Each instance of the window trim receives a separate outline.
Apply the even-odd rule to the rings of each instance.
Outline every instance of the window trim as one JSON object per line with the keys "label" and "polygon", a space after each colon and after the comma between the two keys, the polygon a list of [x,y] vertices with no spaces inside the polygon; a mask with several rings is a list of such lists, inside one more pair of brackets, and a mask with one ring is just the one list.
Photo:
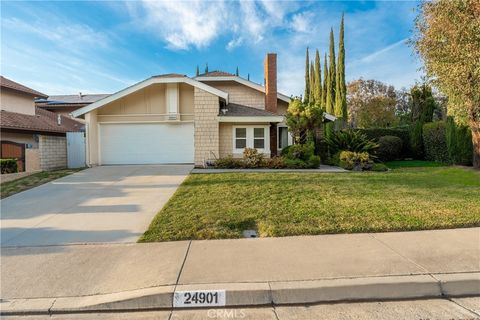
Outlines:
{"label": "window trim", "polygon": [[264,128],[264,148],[256,148],[258,152],[266,155],[270,155],[271,151],[270,150],[270,125],[259,124],[257,125],[240,125],[232,126],[232,153],[235,155],[242,155],[244,151],[244,148],[237,149],[235,144],[236,140],[236,128],[246,128],[246,148],[254,148],[254,128]]}

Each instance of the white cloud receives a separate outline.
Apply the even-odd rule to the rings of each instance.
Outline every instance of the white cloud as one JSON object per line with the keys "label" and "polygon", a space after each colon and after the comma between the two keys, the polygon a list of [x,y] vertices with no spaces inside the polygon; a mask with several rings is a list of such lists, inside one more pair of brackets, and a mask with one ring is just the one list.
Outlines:
{"label": "white cloud", "polygon": [[226,47],[227,50],[230,51],[231,51],[236,48],[242,45],[244,41],[245,40],[241,37],[240,37],[233,39],[229,41]]}
{"label": "white cloud", "polygon": [[303,32],[303,33],[312,31],[312,25],[314,25],[312,22],[314,15],[312,12],[303,12],[295,14],[292,18],[291,25],[291,26],[294,32]]}

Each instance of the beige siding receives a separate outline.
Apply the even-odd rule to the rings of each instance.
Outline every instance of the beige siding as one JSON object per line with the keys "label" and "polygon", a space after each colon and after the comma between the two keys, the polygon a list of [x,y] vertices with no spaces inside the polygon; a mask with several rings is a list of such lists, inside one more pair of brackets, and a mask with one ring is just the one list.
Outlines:
{"label": "beige siding", "polygon": [[201,167],[205,165],[208,160],[213,160],[219,157],[219,124],[217,119],[219,108],[219,98],[216,96],[200,89],[195,88],[194,94],[195,104],[195,152],[195,166]]}
{"label": "beige siding", "polygon": [[229,155],[232,155],[233,145],[233,125],[230,123],[220,123],[219,134],[219,149],[220,157],[223,158]]}
{"label": "beige siding", "polygon": [[88,165],[92,165],[93,166],[98,165],[98,129],[97,114],[97,110],[93,110],[95,111],[90,112],[85,115],[86,126],[87,146],[87,161]]}
{"label": "beige siding", "polygon": [[282,100],[278,100],[277,111],[277,113],[281,115],[285,115],[288,108],[288,103]]}
{"label": "beige siding", "polygon": [[1,110],[31,115],[35,115],[35,108],[34,99],[32,95],[27,94],[4,88],[0,89],[0,96]]}
{"label": "beige siding", "polygon": [[180,109],[180,113],[183,114],[193,114],[194,112],[194,91],[192,86],[185,84],[181,83],[179,87],[180,93],[180,103],[179,101]]}
{"label": "beige siding", "polygon": [[242,84],[231,81],[230,82],[224,81],[211,81],[205,83],[229,94],[229,102],[234,103],[240,104],[260,109],[265,109],[265,95],[261,92],[252,88],[246,86]]}

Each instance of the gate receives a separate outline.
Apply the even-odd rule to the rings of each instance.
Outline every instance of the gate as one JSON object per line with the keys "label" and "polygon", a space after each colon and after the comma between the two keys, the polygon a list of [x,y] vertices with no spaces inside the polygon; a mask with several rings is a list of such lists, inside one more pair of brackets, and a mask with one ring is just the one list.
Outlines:
{"label": "gate", "polygon": [[68,168],[80,168],[86,166],[85,139],[85,132],[66,132],[67,144],[67,164]]}
{"label": "gate", "polygon": [[3,159],[17,159],[18,172],[22,172],[25,171],[25,144],[13,142],[11,141],[1,141],[1,148],[0,152],[1,156],[0,157]]}

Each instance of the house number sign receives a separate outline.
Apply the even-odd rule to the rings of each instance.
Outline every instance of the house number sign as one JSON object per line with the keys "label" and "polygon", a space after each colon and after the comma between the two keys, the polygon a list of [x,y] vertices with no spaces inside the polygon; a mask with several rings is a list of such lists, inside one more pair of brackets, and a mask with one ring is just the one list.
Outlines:
{"label": "house number sign", "polygon": [[226,302],[226,294],[225,290],[199,290],[195,291],[178,291],[174,293],[173,306],[175,308],[202,307],[225,306]]}

